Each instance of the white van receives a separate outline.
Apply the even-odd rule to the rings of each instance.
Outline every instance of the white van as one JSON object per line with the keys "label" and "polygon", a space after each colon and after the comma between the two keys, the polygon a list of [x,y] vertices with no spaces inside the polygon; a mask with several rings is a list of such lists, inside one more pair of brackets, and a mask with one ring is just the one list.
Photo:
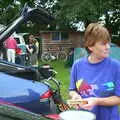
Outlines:
{"label": "white van", "polygon": [[[27,54],[26,44],[25,40],[24,36],[25,38],[25,35],[29,35],[29,33],[18,33],[14,32],[11,36],[12,36],[16,39],[18,48],[17,51],[19,52],[16,52],[16,61],[15,59],[16,64],[20,64],[23,65],[28,64],[29,60],[29,58]],[[8,60],[7,59],[6,50],[4,46],[1,50],[0,48],[0,59]]]}
{"label": "white van", "polygon": [[15,59],[16,64],[19,64],[24,65],[28,64],[29,60],[29,58],[27,54],[26,44],[25,40],[24,36],[25,38],[25,35],[29,35],[29,33],[18,33],[14,32],[12,35],[16,40],[17,41],[18,51],[15,53],[17,53],[16,56],[16,61]]}
{"label": "white van", "polygon": [[15,32],[11,35],[16,39],[18,47],[20,50],[21,48],[21,53],[18,54],[22,55],[27,53],[26,49],[26,45],[25,41],[24,36],[30,34],[28,33],[17,33]]}

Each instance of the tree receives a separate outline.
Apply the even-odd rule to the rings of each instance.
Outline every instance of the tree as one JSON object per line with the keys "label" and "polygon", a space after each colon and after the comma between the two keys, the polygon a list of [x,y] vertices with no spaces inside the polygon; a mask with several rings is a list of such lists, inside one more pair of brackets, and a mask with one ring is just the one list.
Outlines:
{"label": "tree", "polygon": [[7,0],[3,1],[4,0],[0,1],[0,9],[1,7],[0,12],[0,24],[2,24],[6,25],[10,23],[13,19],[14,17],[15,19],[16,14],[19,9],[18,5],[14,4],[15,3],[11,0]]}
{"label": "tree", "polygon": [[[99,18],[104,15],[105,17],[105,24],[108,29],[114,34],[119,34],[120,32],[120,26],[119,28],[120,22],[120,4],[119,0],[81,0],[83,1],[77,0],[72,1],[70,0],[19,0],[20,4],[20,5],[15,4],[15,0],[14,1],[13,3],[13,0],[5,0],[5,3],[4,1],[0,2],[1,7],[0,12],[0,16],[1,14],[0,20],[4,23],[8,23],[8,21],[10,21],[11,16],[22,9],[24,4],[27,2],[29,6],[35,6],[44,8],[46,10],[55,17],[55,19],[51,24],[49,28],[46,27],[38,24],[34,24],[35,27],[39,29],[39,28],[43,29],[48,29],[53,30],[51,29],[67,30],[72,29],[76,30],[77,29],[74,25],[73,27],[73,23],[77,23],[80,21],[84,22],[85,26],[86,26],[91,22],[97,22],[101,19]],[[9,7],[12,10],[7,11]],[[3,13],[7,13],[8,14],[3,14]],[[14,7],[10,7],[10,6],[14,6]],[[9,2],[12,1],[11,3]],[[14,10],[12,9],[14,8]],[[11,11],[13,12],[10,12]]]}
{"label": "tree", "polygon": [[[111,5],[113,9],[113,2],[114,1],[106,0],[107,1],[99,0],[85,0],[79,1],[81,0],[75,0],[71,2],[71,0],[62,0],[58,3],[60,4],[60,9],[56,12],[56,16],[60,16],[56,18],[58,18],[58,19],[62,18],[64,22],[65,18],[67,20],[65,21],[74,22],[83,21],[86,25],[91,22],[94,21],[98,21],[100,16],[102,16],[107,11],[111,10]],[[116,3],[114,3],[114,4],[118,4]]]}
{"label": "tree", "polygon": [[79,1],[81,0],[75,0],[71,2],[71,0],[59,0],[58,2],[59,6],[57,10],[54,13],[55,18],[56,16],[56,21],[58,25],[59,23],[60,28],[64,29],[64,27],[68,26],[70,26],[66,28],[70,28],[75,29],[72,25],[74,24],[72,23],[78,23],[80,21],[84,22],[86,27],[89,23],[93,22],[97,22],[100,21],[100,17],[104,15],[105,17],[105,25],[109,30],[112,34],[116,34],[116,35],[120,36],[120,4],[119,0],[85,0]]}
{"label": "tree", "polygon": [[[0,1],[0,8],[1,6],[0,13],[0,24],[2,24],[6,26],[13,22],[16,18],[22,14],[22,11],[25,4],[27,1],[28,6],[31,7],[35,7],[36,5],[35,0],[18,0],[20,1],[14,0],[12,0],[8,1],[10,0],[6,0],[4,1]],[[47,26],[39,24],[34,22],[29,21],[24,23],[19,27],[20,28],[16,30],[19,32],[26,32],[26,31],[31,33],[35,33],[39,31],[41,27],[42,28],[47,28]],[[29,28],[28,26],[29,23]]]}

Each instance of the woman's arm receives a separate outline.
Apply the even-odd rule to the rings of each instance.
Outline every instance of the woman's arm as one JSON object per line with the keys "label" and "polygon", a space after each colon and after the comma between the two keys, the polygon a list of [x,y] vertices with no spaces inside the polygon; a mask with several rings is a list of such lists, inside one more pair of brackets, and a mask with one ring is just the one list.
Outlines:
{"label": "woman's arm", "polygon": [[99,105],[108,106],[112,106],[120,104],[120,97],[116,96],[109,96],[111,97],[101,98],[96,98],[98,106]]}
{"label": "woman's arm", "polygon": [[93,107],[97,105],[104,106],[110,106],[119,105],[120,103],[120,97],[116,96],[109,96],[111,97],[101,98],[90,98],[84,99],[88,101],[88,104],[81,106],[83,108],[89,110],[93,108]]}

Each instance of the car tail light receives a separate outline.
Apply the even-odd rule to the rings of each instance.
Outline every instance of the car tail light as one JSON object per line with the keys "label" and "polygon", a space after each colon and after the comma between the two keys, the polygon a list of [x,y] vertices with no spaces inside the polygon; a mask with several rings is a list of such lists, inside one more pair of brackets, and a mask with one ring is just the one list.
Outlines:
{"label": "car tail light", "polygon": [[43,99],[51,97],[53,94],[54,93],[50,90],[49,90],[41,96],[40,95],[40,99]]}

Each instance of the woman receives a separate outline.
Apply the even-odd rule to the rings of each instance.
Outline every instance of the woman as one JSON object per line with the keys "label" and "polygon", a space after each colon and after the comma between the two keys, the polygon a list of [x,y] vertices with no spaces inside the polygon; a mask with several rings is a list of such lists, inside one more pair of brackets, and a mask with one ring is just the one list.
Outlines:
{"label": "woman", "polygon": [[17,42],[15,38],[11,36],[10,37],[6,39],[5,44],[5,46],[7,50],[7,58],[8,62],[10,62],[15,63],[15,59],[17,46]]}
{"label": "woman", "polygon": [[86,100],[89,104],[81,105],[80,104],[81,109],[88,110],[96,114],[96,120],[119,120],[118,106],[120,103],[120,62],[116,60],[109,57],[110,47],[110,43],[111,41],[109,33],[107,29],[103,26],[97,23],[92,23],[90,24],[89,24],[85,32],[84,41],[84,46],[88,52],[88,56],[80,59],[73,64],[71,72],[71,78],[69,90],[70,90],[70,95],[72,99],[82,99]]}
{"label": "woman", "polygon": [[36,40],[37,41],[33,35],[29,35],[29,43],[27,47],[26,45],[27,49],[30,59],[30,64],[32,65],[36,65],[37,61],[37,57],[38,51],[36,44]]}

